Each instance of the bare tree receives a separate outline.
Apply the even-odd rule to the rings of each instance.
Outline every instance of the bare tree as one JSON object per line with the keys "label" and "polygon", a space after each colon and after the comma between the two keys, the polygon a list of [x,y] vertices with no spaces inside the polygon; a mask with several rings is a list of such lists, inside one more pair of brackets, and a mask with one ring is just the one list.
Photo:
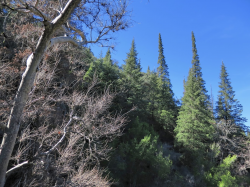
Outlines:
{"label": "bare tree", "polygon": [[218,151],[219,149],[219,153],[217,156],[221,162],[225,157],[226,157],[231,154],[232,155],[237,155],[237,162],[235,162],[235,166],[234,173],[238,175],[242,175],[248,173],[246,169],[249,168],[249,139],[241,129],[240,127],[235,124],[230,121],[232,120],[220,120],[216,125],[216,138],[215,140]]}
{"label": "bare tree", "polygon": [[[238,154],[241,150],[242,152],[243,140],[246,140],[243,135],[239,135],[239,127],[232,123],[231,122],[230,120],[220,120],[216,125],[217,135],[216,133],[217,141],[221,148],[223,155],[223,152],[227,152],[227,154]],[[235,134],[238,134],[236,137]],[[226,154],[225,156],[227,156]],[[240,156],[239,154],[238,156]]]}
{"label": "bare tree", "polygon": [[[115,94],[111,92],[107,89],[102,96],[94,94],[95,80],[85,93],[79,93],[75,92],[70,96],[57,97],[48,99],[58,102],[62,101],[67,103],[70,107],[69,114],[65,115],[62,124],[53,128],[45,123],[32,131],[29,124],[23,129],[18,138],[19,144],[16,153],[12,156],[12,160],[17,164],[6,172],[7,178],[20,171],[21,167],[29,166],[34,174],[28,172],[24,174],[22,178],[29,177],[23,185],[28,186],[32,181],[32,186],[39,186],[49,184],[62,185],[63,183],[69,183],[74,186],[87,184],[85,178],[94,177],[99,178],[95,182],[101,181],[107,183],[103,185],[100,184],[96,186],[107,186],[110,182],[101,178],[98,168],[100,161],[107,159],[110,148],[107,144],[122,133],[121,129],[124,125],[126,121],[124,115],[112,115],[107,111]],[[92,171],[86,169],[90,167],[94,167]],[[32,150],[33,154],[31,159],[29,155]]]}
{"label": "bare tree", "polygon": [[[34,1],[26,0],[15,0],[13,1],[3,0],[1,6],[14,12],[25,14],[43,23],[43,28],[35,48],[28,57],[26,61],[26,67],[25,71],[22,75],[21,81],[17,91],[9,117],[7,125],[4,128],[4,133],[0,149],[0,161],[1,165],[0,172],[0,187],[4,187],[6,173],[9,162],[16,140],[19,130],[24,109],[27,103],[29,97],[34,89],[34,83],[37,68],[44,57],[44,55],[49,48],[60,43],[72,43],[73,45],[80,46],[90,43],[98,43],[109,40],[108,35],[110,31],[114,32],[119,30],[124,29],[128,26],[128,22],[124,18],[127,14],[127,6],[126,1],[104,0],[68,0],[66,1],[62,0],[56,1],[38,0]],[[69,125],[74,119],[74,111],[73,106],[68,124]],[[57,143],[52,150],[44,153],[46,155],[56,148]],[[89,139],[88,142],[91,149],[92,150],[90,143],[93,139]]]}
{"label": "bare tree", "polygon": [[[42,186],[44,185],[57,186],[69,184],[73,186],[90,184],[98,186],[107,186],[110,184],[107,179],[101,177],[102,172],[98,166],[101,161],[107,159],[110,148],[107,144],[121,134],[121,129],[125,122],[124,115],[118,115],[109,113],[108,109],[115,94],[110,92],[108,87],[101,95],[100,90],[96,90],[97,80],[93,79],[87,90],[83,89],[78,90],[76,85],[82,80],[84,73],[78,65],[85,55],[83,49],[74,54],[75,49],[64,44],[60,46],[55,45],[49,53],[46,53],[46,59],[44,59],[39,69],[35,82],[25,106],[14,151],[11,156],[6,177],[6,186]],[[11,100],[5,95],[9,88],[13,89],[13,95],[15,89],[14,84],[17,70],[13,71],[11,65],[2,66],[1,86],[2,90],[1,94],[6,101]],[[62,77],[60,75],[70,74],[69,69],[64,66],[68,63],[67,58],[74,62],[71,68],[75,70],[73,74],[76,77],[69,82],[65,82],[69,75]],[[12,104],[3,102],[3,105],[8,111]],[[0,115],[3,119],[9,112],[0,113]],[[4,83],[10,78],[14,80],[8,84]],[[68,56],[59,56],[67,53],[71,55]],[[16,57],[12,60],[16,63]],[[60,67],[65,67],[62,71]],[[16,180],[14,176],[19,176]],[[84,65],[85,61],[80,63]]]}

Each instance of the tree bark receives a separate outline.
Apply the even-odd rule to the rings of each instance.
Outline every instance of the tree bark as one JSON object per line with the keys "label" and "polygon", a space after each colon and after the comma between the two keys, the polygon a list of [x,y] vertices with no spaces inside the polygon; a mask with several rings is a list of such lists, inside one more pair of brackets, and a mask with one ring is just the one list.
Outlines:
{"label": "tree bark", "polygon": [[23,73],[21,82],[14,100],[14,104],[11,111],[8,123],[6,127],[0,149],[0,161],[1,165],[0,170],[0,187],[4,187],[7,168],[15,143],[19,129],[20,125],[20,120],[26,103],[30,92],[33,85],[36,73],[36,69],[41,61],[43,56],[47,49],[51,44],[51,39],[53,36],[54,32],[64,24],[72,13],[74,9],[78,6],[81,0],[69,0],[65,7],[62,11],[61,14],[56,17],[51,23],[46,20],[44,20],[45,29],[37,44],[35,52],[31,54],[27,60],[27,67],[24,73]]}

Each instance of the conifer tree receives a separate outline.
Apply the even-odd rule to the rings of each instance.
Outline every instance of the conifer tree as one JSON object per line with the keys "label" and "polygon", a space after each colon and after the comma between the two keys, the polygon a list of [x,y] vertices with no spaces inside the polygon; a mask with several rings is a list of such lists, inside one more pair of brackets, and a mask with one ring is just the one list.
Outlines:
{"label": "conifer tree", "polygon": [[157,69],[157,73],[158,77],[157,81],[158,89],[158,101],[159,105],[158,116],[157,116],[160,120],[160,122],[164,124],[164,129],[173,130],[173,129],[175,125],[175,119],[177,116],[177,107],[174,99],[174,95],[172,89],[172,87],[169,76],[168,67],[166,63],[164,54],[163,53],[164,48],[163,47],[162,41],[161,34],[159,34],[159,51],[158,62],[159,66]]}
{"label": "conifer tree", "polygon": [[134,39],[133,39],[130,51],[131,52],[127,53],[127,58],[125,61],[125,65],[123,65],[123,78],[121,79],[121,83],[126,87],[124,88],[128,90],[127,94],[127,98],[128,104],[132,105],[132,103],[138,106],[142,103],[140,103],[142,96],[142,76],[140,63],[138,60],[137,56],[138,54],[136,50],[135,45]]}
{"label": "conifer tree", "polygon": [[192,50],[193,52],[192,67],[189,71],[189,75],[187,80],[185,84],[185,91],[184,95],[182,99],[182,105],[179,114],[177,122],[177,126],[175,129],[177,143],[183,145],[187,149],[191,151],[195,151],[204,152],[208,148],[208,144],[212,140],[212,136],[214,131],[214,128],[212,124],[212,116],[211,112],[208,108],[209,106],[208,95],[206,94],[205,83],[202,77],[201,69],[196,47],[194,35],[192,31]]}
{"label": "conifer tree", "polygon": [[232,88],[231,83],[228,77],[228,72],[227,74],[226,68],[223,62],[222,61],[220,78],[220,82],[219,89],[220,87],[218,98],[216,109],[216,117],[218,121],[222,120],[223,119],[226,121],[231,121],[231,123],[234,123],[241,127],[245,130],[244,122],[246,122],[246,118],[242,117],[241,117],[243,109],[242,105],[241,104],[240,105],[238,100],[234,98],[235,94],[235,93]]}
{"label": "conifer tree", "polygon": [[111,56],[110,48],[108,48],[108,50],[103,60],[103,64],[104,64],[109,67],[111,67],[112,63]]}
{"label": "conifer tree", "polygon": [[84,80],[87,81],[88,79],[89,83],[93,78],[94,74],[96,75],[101,82],[101,84],[99,84],[100,90],[104,88],[105,86],[110,85],[116,85],[116,81],[118,80],[119,76],[119,70],[118,66],[113,64],[111,57],[110,49],[109,48],[104,58],[102,56],[102,51],[99,59],[97,59],[91,63],[89,68],[84,77]]}
{"label": "conifer tree", "polygon": [[125,61],[126,64],[123,67],[124,72],[127,76],[128,79],[132,79],[134,81],[138,80],[139,77],[141,77],[141,67],[139,62],[138,61],[137,56],[138,54],[135,47],[135,43],[134,39],[133,39],[131,48],[129,53],[127,53],[127,59]]}
{"label": "conifer tree", "polygon": [[[205,87],[205,82],[202,78],[202,74],[200,64],[199,57],[197,53],[196,42],[195,37],[193,31],[192,33],[192,49],[193,55],[192,60],[191,64],[192,62],[192,69],[194,70],[192,70],[197,81],[199,82],[201,88],[202,88],[201,92],[202,90],[204,97],[206,95],[207,91]],[[209,99],[208,96],[207,99]],[[206,104],[208,104],[207,101]]]}
{"label": "conifer tree", "polygon": [[166,63],[164,54],[163,53],[164,48],[163,47],[161,35],[159,32],[159,48],[158,53],[159,51],[158,61],[159,67],[157,69],[158,76],[159,76],[161,80],[168,88],[171,94],[173,95],[173,93],[171,89],[172,85],[171,85],[169,76],[168,67]]}
{"label": "conifer tree", "polygon": [[158,77],[156,72],[154,71],[150,71],[150,68],[148,67],[147,73],[144,74],[143,78],[144,82],[144,86],[145,94],[144,98],[146,102],[146,109],[148,114],[150,114],[150,118],[153,119],[157,114],[157,110],[159,106],[157,100],[158,100],[157,97],[158,92],[159,92],[157,84],[155,84],[157,81]]}
{"label": "conifer tree", "polygon": [[185,92],[185,85],[186,81],[184,77],[183,82],[183,87],[184,91],[183,89],[183,95]]}

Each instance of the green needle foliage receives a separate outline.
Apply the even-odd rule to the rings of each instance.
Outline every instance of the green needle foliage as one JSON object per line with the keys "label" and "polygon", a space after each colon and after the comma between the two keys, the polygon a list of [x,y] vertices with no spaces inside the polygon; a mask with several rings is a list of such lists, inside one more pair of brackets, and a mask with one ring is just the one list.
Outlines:
{"label": "green needle foliage", "polygon": [[194,35],[192,31],[192,38],[193,54],[192,67],[189,72],[188,80],[185,84],[185,91],[184,95],[182,99],[182,106],[181,106],[177,122],[177,126],[175,129],[177,145],[182,145],[191,152],[196,153],[194,152],[204,153],[212,139],[214,131],[214,127],[212,125],[212,112],[208,109],[209,103],[208,97],[206,93],[207,92],[205,88],[205,83],[202,77],[201,69],[196,47]]}
{"label": "green needle foliage", "polygon": [[158,106],[157,119],[158,117],[160,124],[164,124],[163,128],[173,132],[175,125],[176,127],[175,122],[178,112],[177,113],[177,108],[174,97],[174,94],[172,90],[172,85],[170,81],[168,69],[168,65],[166,64],[165,57],[163,53],[164,48],[163,47],[162,41],[161,34],[159,34],[159,45],[158,52],[159,50],[158,62],[159,66],[157,69],[157,77],[158,75],[157,82],[158,90],[157,90]]}
{"label": "green needle foliage", "polygon": [[164,50],[162,42],[161,34],[159,32],[159,39],[158,44],[159,42],[158,50],[159,54],[158,59],[159,68],[158,66],[157,71],[158,75],[162,81],[166,84],[169,89],[169,90],[173,96],[173,91],[171,89],[172,86],[170,82],[169,76],[168,67],[166,63],[164,54],[163,53]]}
{"label": "green needle foliage", "polygon": [[125,61],[125,65],[123,65],[123,70],[121,74],[120,84],[123,86],[124,90],[126,90],[126,96],[125,96],[127,107],[124,108],[129,108],[131,109],[133,105],[137,106],[137,112],[138,112],[143,108],[142,105],[142,91],[143,93],[142,86],[142,75],[140,62],[137,57],[138,53],[137,53],[134,40],[133,39],[129,54],[127,52],[127,57]]}
{"label": "green needle foliage", "polygon": [[[214,128],[215,118],[214,120],[212,101],[207,93],[202,75],[194,34],[192,32],[192,63],[187,80],[183,82],[184,86],[184,92],[182,100],[182,106],[179,108],[175,99],[164,54],[164,50],[161,36],[159,33],[159,47],[158,66],[157,71],[150,71],[149,67],[146,73],[141,72],[141,67],[134,39],[124,64],[120,70],[117,65],[113,63],[109,48],[105,57],[91,58],[90,66],[84,77],[85,82],[91,81],[95,73],[100,81],[98,88],[99,91],[103,90],[105,86],[110,85],[119,93],[114,101],[110,111],[121,111],[124,113],[130,110],[134,105],[138,109],[127,114],[129,121],[124,130],[124,135],[120,138],[111,143],[114,151],[109,162],[103,163],[103,166],[109,168],[110,176],[116,181],[118,186],[163,186],[165,185],[176,186],[184,185],[187,172],[194,176],[194,183],[199,186],[237,186],[239,179],[235,173],[231,173],[232,165],[236,158],[230,156],[227,149],[223,148],[227,141],[221,142]],[[216,109],[217,115],[217,119],[231,120],[239,125],[245,120],[241,116],[242,109],[235,98],[224,64],[222,64],[220,90]],[[173,150],[163,149],[161,145],[172,144],[174,141],[177,149]],[[235,136],[239,137],[239,133],[234,133],[227,137],[233,141]],[[177,160],[174,156],[177,150],[181,152]],[[176,171],[170,174],[171,168]],[[222,162],[218,164],[218,158]],[[187,186],[193,184],[191,181]]]}
{"label": "green needle foliage", "polygon": [[233,97],[235,97],[235,93],[232,88],[231,83],[228,77],[228,72],[227,74],[226,68],[223,62],[222,63],[221,68],[221,72],[220,77],[221,81],[219,85],[220,90],[219,91],[218,99],[216,109],[216,117],[218,121],[222,120],[226,120],[227,121],[231,120],[231,123],[234,123],[241,127],[245,130],[244,122],[247,120],[243,117],[241,117],[243,109],[242,105]]}
{"label": "green needle foliage", "polygon": [[111,55],[110,48],[109,48],[103,60],[103,64],[107,66],[107,67],[111,67],[113,63],[112,64]]}
{"label": "green needle foliage", "polygon": [[157,84],[159,88],[159,99],[164,102],[162,102],[164,109],[169,109],[173,110],[176,108],[173,96],[174,96],[174,94],[172,90],[172,85],[170,81],[168,69],[168,67],[166,63],[164,54],[163,53],[164,48],[163,47],[161,36],[161,34],[159,34],[159,53],[158,60],[159,68],[158,66],[157,71],[158,77]]}
{"label": "green needle foliage", "polygon": [[84,77],[84,81],[86,81],[90,82],[93,78],[94,74],[96,75],[101,82],[101,83],[99,86],[100,90],[102,89],[103,91],[104,87],[112,85],[115,86],[117,85],[117,81],[119,77],[119,67],[115,64],[113,64],[111,57],[110,49],[109,48],[104,58],[100,54],[100,58],[92,61],[89,68]]}
{"label": "green needle foliage", "polygon": [[158,88],[157,84],[154,84],[157,82],[158,76],[157,78],[157,73],[153,71],[152,73],[149,68],[149,66],[146,74],[145,72],[143,79],[144,79],[144,87],[145,93],[146,93],[144,98],[146,102],[146,110],[149,115],[150,118],[153,119],[154,119],[155,116],[157,116],[157,110],[159,106],[158,101],[157,95],[158,93]]}
{"label": "green needle foliage", "polygon": [[161,180],[167,179],[170,173],[172,162],[168,157],[163,156],[163,151],[159,141],[159,137],[152,127],[148,123],[142,122],[137,117],[133,123],[133,127],[129,129],[128,133],[124,136],[125,142],[121,143],[119,147],[116,151],[116,156],[114,156],[112,162],[117,162],[116,167],[111,169],[116,177],[120,179],[120,183],[119,186],[132,186],[152,186],[150,185],[154,180],[155,178],[159,178]]}
{"label": "green needle foliage", "polygon": [[127,79],[136,82],[141,76],[141,67],[137,57],[138,54],[135,47],[135,43],[134,39],[133,39],[130,51],[127,55],[127,59],[125,60],[126,64],[123,67],[123,69]]}

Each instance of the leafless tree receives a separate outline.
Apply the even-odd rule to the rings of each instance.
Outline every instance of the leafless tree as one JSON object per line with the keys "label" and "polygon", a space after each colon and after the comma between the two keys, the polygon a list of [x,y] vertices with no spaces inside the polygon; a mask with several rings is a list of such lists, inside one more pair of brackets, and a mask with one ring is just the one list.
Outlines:
{"label": "leafless tree", "polygon": [[246,169],[250,167],[249,162],[249,139],[241,129],[240,131],[240,127],[235,124],[230,120],[220,120],[216,125],[216,145],[217,145],[220,152],[218,156],[220,160],[221,161],[230,154],[233,155],[237,155],[237,162],[235,162],[235,166],[234,173],[238,175],[246,174],[247,173]]}
{"label": "leafless tree", "polygon": [[[18,141],[18,148],[11,160],[18,164],[7,171],[7,178],[24,167],[29,165],[35,176],[27,172],[22,178],[29,177],[33,181],[27,179],[23,185],[28,186],[32,182],[32,186],[39,186],[49,184],[61,185],[65,183],[75,186],[84,184],[84,178],[90,178],[91,173],[96,175],[102,182],[106,181],[106,185],[109,184],[107,180],[103,180],[98,173],[98,166],[101,161],[108,158],[108,154],[111,149],[107,144],[115,138],[121,135],[121,129],[124,125],[126,121],[124,115],[112,115],[107,111],[115,94],[108,91],[108,88],[102,96],[96,95],[93,91],[96,82],[94,82],[85,93],[79,93],[75,92],[70,96],[57,97],[53,98],[48,98],[49,101],[53,100],[58,103],[61,101],[66,102],[70,107],[68,112],[65,116],[61,125],[56,126],[53,128],[45,123],[36,129],[31,129],[28,123],[19,135]],[[87,170],[90,166],[94,170]],[[29,155],[32,150],[32,156]],[[89,174],[86,177],[85,173]],[[101,184],[96,186],[102,186]]]}
{"label": "leafless tree", "polygon": [[[7,186],[21,186],[64,185],[80,186],[90,184],[98,186],[108,186],[108,180],[101,177],[101,172],[98,167],[100,161],[108,158],[108,154],[110,150],[108,143],[121,134],[121,128],[125,122],[124,115],[112,115],[107,111],[115,94],[110,92],[108,88],[101,94],[95,90],[98,83],[95,78],[86,91],[76,89],[76,83],[83,79],[84,73],[79,69],[74,71],[75,78],[68,82],[64,80],[69,76],[62,78],[60,74],[66,74],[68,70],[61,72],[59,66],[64,67],[68,59],[72,60],[75,66],[84,55],[82,50],[80,54],[72,54],[65,59],[60,58],[61,51],[64,49],[66,54],[70,47],[64,44],[61,46],[54,46],[46,60],[43,60],[36,77],[35,84],[31,91],[23,113],[19,131],[14,151],[10,160],[10,166],[7,172]],[[14,79],[13,73],[15,73],[9,64],[0,69],[3,70],[2,79],[4,81],[9,78]],[[14,88],[9,82],[10,85],[3,83],[2,95],[10,88]],[[4,103],[6,109],[10,108],[11,103]],[[16,180],[12,179],[15,175],[19,176]],[[7,102],[10,99],[4,96]],[[6,111],[1,117],[8,114]],[[25,172],[22,172],[25,167]]]}
{"label": "leafless tree", "polygon": [[[83,46],[89,43],[101,43],[106,46],[104,42],[109,40],[108,34],[126,28],[129,23],[125,20],[127,13],[127,4],[125,0],[120,1],[112,0],[60,0],[56,1],[38,0],[34,1],[28,0],[16,0],[12,1],[6,0],[2,0],[1,6],[7,9],[11,12],[15,12],[26,16],[41,22],[43,25],[39,30],[40,34],[37,38],[33,37],[33,40],[27,40],[24,44],[29,45],[30,41],[37,44],[34,48],[27,49],[26,53],[32,53],[27,57],[26,64],[26,69],[22,75],[20,83],[13,102],[11,103],[12,107],[9,115],[7,124],[2,123],[1,125],[4,129],[4,133],[1,144],[0,151],[0,161],[1,165],[0,170],[0,187],[4,187],[7,168],[13,151],[22,120],[22,118],[26,105],[36,86],[35,81],[37,68],[40,64],[47,50],[52,47],[62,43],[70,43],[76,46]],[[96,151],[98,146],[92,138],[86,135],[84,139],[88,144],[91,155],[91,159],[96,157],[92,156],[92,152],[98,153],[100,155],[105,155],[105,153]],[[70,105],[71,109],[70,115],[65,127],[68,127],[74,121],[78,120],[80,122],[86,120],[84,117],[75,117],[75,113],[74,105]],[[48,155],[55,150],[58,144],[57,143],[51,148],[44,152],[37,154],[40,155]],[[41,101],[47,96],[45,95],[35,99],[37,101]],[[96,136],[100,138],[103,137],[94,131]],[[78,142],[78,139],[72,138],[72,141]],[[111,129],[111,132],[116,132],[117,129]],[[66,137],[66,130],[63,131],[64,137]],[[4,36],[8,35],[4,28]],[[110,134],[103,129],[107,136]],[[16,169],[13,168],[14,169],[7,172],[12,172]],[[74,98],[81,98],[79,95]],[[26,163],[26,160],[24,163],[20,163],[21,165]],[[39,146],[43,147],[43,143]],[[97,129],[102,128],[98,126]],[[94,145],[97,147],[91,147]]]}

